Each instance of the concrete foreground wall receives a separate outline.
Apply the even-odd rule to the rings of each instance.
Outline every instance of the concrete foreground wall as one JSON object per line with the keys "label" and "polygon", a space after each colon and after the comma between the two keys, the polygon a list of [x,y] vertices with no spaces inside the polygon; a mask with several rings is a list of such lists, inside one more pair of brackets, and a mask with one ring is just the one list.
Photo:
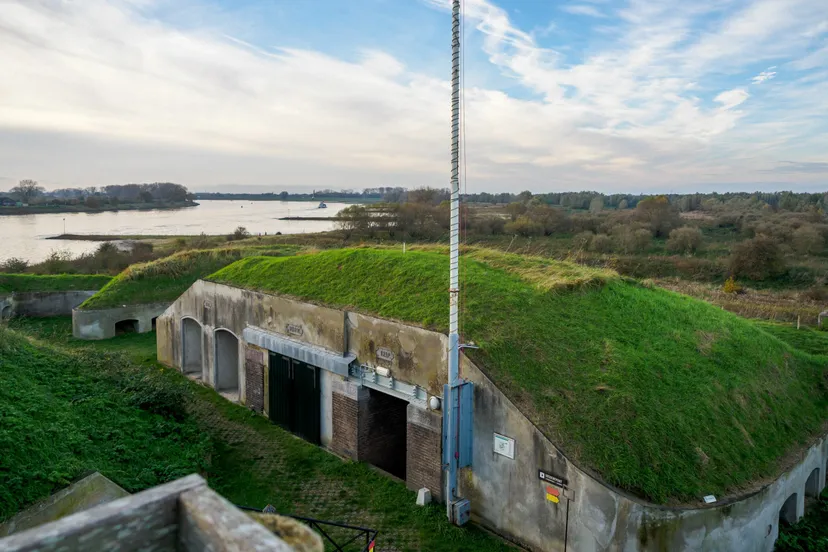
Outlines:
{"label": "concrete foreground wall", "polygon": [[[795,495],[795,518],[803,516],[806,481],[812,494],[823,490],[828,462],[828,439],[823,438],[811,446],[796,465],[772,483],[739,500],[695,508],[668,508],[648,503],[608,485],[576,466],[509,400],[479,368],[463,356],[461,375],[474,383],[474,438],[473,467],[461,471],[459,480],[461,495],[471,500],[473,519],[532,550],[589,552],[736,551],[771,551],[778,535],[780,510],[788,497]],[[355,353],[358,364],[389,369],[393,378],[425,389],[429,395],[441,396],[445,373],[447,340],[445,335],[394,322],[199,280],[158,318],[158,359],[181,370],[185,358],[198,358],[201,380],[216,387],[216,331],[227,330],[239,338],[238,357],[239,399],[255,410],[269,412],[267,352],[244,342],[241,335],[248,325],[342,354]],[[370,460],[377,452],[363,436],[374,434],[371,398],[376,391],[351,378],[320,370],[322,445],[356,460]],[[441,453],[442,413],[409,403],[406,415],[406,483],[413,488],[426,485],[438,499],[442,492]],[[495,434],[513,443],[513,453],[495,453]],[[182,350],[182,338],[191,340],[189,355]],[[200,332],[183,331],[197,322]],[[540,478],[540,471],[553,477],[552,481]]]}
{"label": "concrete foreground wall", "polygon": [[137,333],[151,332],[153,328],[153,320],[162,314],[169,305],[168,302],[150,304],[136,305],[96,310],[81,310],[76,308],[72,310],[73,326],[73,336],[80,339],[95,340],[108,339],[117,336],[116,324],[125,321],[135,321]]}
{"label": "concrete foreground wall", "polygon": [[71,311],[97,292],[93,290],[74,290],[73,291],[17,292],[0,294],[0,318],[9,318],[13,316],[47,317],[52,316],[68,316],[73,312]]}

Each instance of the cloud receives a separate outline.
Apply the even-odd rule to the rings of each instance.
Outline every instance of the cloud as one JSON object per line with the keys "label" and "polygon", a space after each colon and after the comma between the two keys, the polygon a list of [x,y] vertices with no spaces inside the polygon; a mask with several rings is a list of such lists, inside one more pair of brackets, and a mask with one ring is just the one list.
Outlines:
{"label": "cloud", "polygon": [[721,110],[728,110],[740,105],[748,99],[750,95],[745,89],[734,89],[732,90],[724,91],[716,96],[714,100],[715,101],[721,104]]}
{"label": "cloud", "polygon": [[807,162],[783,161],[780,165],[770,170],[773,172],[796,173],[807,173],[824,174],[828,175],[828,162]]}
{"label": "cloud", "polygon": [[590,5],[578,4],[564,5],[560,8],[561,10],[574,15],[580,15],[598,18],[603,18],[607,16],[595,7]]}
{"label": "cloud", "polygon": [[[232,182],[292,181],[311,186],[411,183],[445,186],[449,152],[448,81],[417,70],[373,42],[370,50],[357,43],[349,53],[325,54],[310,48],[267,48],[225,35],[221,28],[178,28],[148,16],[154,3],[168,0],[92,0],[59,3],[6,1],[0,27],[0,72],[15,77],[2,83],[0,164],[11,178],[34,177],[59,183],[93,174],[107,184],[105,175],[143,174],[162,180],[164,172],[208,185]],[[702,183],[759,178],[783,159],[821,160],[827,150],[819,137],[819,116],[828,116],[828,77],[812,71],[786,87],[767,87],[774,96],[751,97],[733,75],[751,74],[760,60],[803,60],[804,45],[819,38],[810,22],[828,14],[828,6],[803,0],[746,0],[739,11],[725,11],[719,1],[632,0],[624,5],[618,18],[601,20],[608,30],[598,45],[585,47],[577,59],[539,42],[540,37],[517,27],[505,10],[486,0],[464,0],[470,44],[482,44],[482,52],[466,51],[466,57],[481,55],[508,86],[469,87],[464,91],[470,190],[520,188],[677,189]],[[76,143],[85,146],[57,163],[45,163],[46,151]],[[423,0],[447,13],[449,0]],[[120,160],[116,167],[95,153],[96,148]],[[785,112],[773,107],[774,100],[785,104]]]}
{"label": "cloud", "polygon": [[777,72],[771,71],[777,67],[772,66],[752,78],[752,84],[760,84],[764,82],[772,79],[776,76]]}

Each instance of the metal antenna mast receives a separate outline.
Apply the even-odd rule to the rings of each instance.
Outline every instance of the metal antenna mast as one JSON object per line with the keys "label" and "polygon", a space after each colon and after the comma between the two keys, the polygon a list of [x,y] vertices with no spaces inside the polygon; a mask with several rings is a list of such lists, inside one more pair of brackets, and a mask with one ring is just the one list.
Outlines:
{"label": "metal antenna mast", "polygon": [[471,385],[459,380],[459,358],[461,346],[459,336],[459,297],[460,293],[459,274],[460,205],[459,160],[460,136],[460,20],[461,0],[453,0],[452,13],[451,139],[451,223],[450,246],[450,308],[448,354],[448,382],[444,390],[444,459],[447,514],[449,521],[462,526],[469,518],[469,501],[459,497],[457,490],[457,473],[459,468],[471,466]]}

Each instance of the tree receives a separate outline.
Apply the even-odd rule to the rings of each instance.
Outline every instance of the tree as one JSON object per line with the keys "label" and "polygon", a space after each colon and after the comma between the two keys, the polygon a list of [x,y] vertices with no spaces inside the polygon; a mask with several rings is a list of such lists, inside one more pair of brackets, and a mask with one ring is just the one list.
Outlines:
{"label": "tree", "polygon": [[590,202],[589,211],[593,213],[597,213],[602,211],[604,207],[604,200],[602,196],[595,196]]}
{"label": "tree", "polygon": [[228,236],[228,241],[241,240],[250,237],[250,234],[246,227],[238,226],[230,236]]}
{"label": "tree", "polygon": [[736,277],[742,277],[754,280],[763,280],[781,275],[786,269],[785,261],[778,243],[770,237],[763,235],[759,235],[752,239],[746,240],[736,245],[730,258],[729,267],[732,275]]}
{"label": "tree", "polygon": [[142,190],[139,194],[138,196],[142,203],[152,203],[153,201],[153,197],[152,193],[148,190]]}
{"label": "tree", "polygon": [[818,254],[824,249],[825,243],[824,237],[818,229],[811,225],[804,225],[793,232],[792,240],[794,249],[799,253],[805,255],[813,255]]}
{"label": "tree", "polygon": [[694,253],[701,247],[703,240],[702,232],[699,228],[686,226],[681,228],[673,229],[670,233],[666,244],[668,249],[675,252],[686,254],[690,254]]}
{"label": "tree", "polygon": [[505,225],[505,232],[509,234],[514,234],[526,237],[542,235],[544,234],[544,226],[539,222],[534,221],[529,217],[524,215],[517,217],[516,220],[509,222]]}
{"label": "tree", "polygon": [[286,201],[288,199],[289,195],[290,194],[286,191],[283,191],[279,194],[281,202],[282,201]]}
{"label": "tree", "polygon": [[604,234],[597,234],[593,236],[589,244],[589,250],[602,253],[610,252],[612,249],[612,240],[608,235]]}
{"label": "tree", "polygon": [[14,187],[10,190],[12,194],[16,194],[24,204],[28,204],[30,200],[40,195],[45,191],[43,187],[39,186],[38,181],[27,179],[19,181],[18,186]]}
{"label": "tree", "polygon": [[666,196],[662,195],[645,199],[638,203],[635,211],[637,219],[648,224],[656,237],[666,237],[672,229],[678,226],[680,221],[677,211],[670,204]]}
{"label": "tree", "polygon": [[100,201],[97,197],[90,195],[85,198],[84,202],[85,206],[92,209],[96,209],[100,208]]}

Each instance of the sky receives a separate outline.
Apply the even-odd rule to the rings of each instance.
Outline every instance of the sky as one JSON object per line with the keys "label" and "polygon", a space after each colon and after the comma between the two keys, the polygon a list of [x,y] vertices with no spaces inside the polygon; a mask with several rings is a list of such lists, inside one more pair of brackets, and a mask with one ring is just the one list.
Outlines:
{"label": "sky", "polygon": [[[451,0],[0,0],[0,191],[27,177],[50,188],[161,181],[181,182],[192,191],[272,191],[329,188],[448,186],[450,165]],[[467,192],[595,190],[608,193],[781,190],[820,191],[828,190],[828,0],[463,0],[464,186]]]}

